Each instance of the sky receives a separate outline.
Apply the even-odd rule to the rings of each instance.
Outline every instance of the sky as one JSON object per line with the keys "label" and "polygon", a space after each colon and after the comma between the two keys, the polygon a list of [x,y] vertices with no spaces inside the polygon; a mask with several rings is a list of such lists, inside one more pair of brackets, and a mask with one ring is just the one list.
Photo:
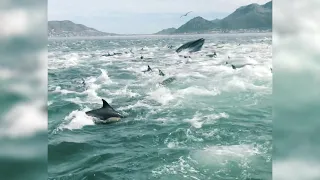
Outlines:
{"label": "sky", "polygon": [[[177,28],[185,23],[189,20],[195,17],[200,16],[206,19],[211,20],[218,18],[223,18],[235,11],[238,7],[254,3],[263,4],[271,0],[235,0],[231,1],[221,0],[116,0],[112,1],[108,0],[48,0],[48,20],[68,20],[88,26],[104,32],[123,34],[148,34],[157,32],[163,29],[173,27]],[[189,11],[193,11],[186,17],[179,17]]]}

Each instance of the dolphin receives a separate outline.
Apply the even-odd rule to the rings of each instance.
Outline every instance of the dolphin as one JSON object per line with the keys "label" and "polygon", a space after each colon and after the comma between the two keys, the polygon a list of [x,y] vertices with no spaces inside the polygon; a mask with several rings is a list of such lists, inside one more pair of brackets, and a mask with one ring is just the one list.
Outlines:
{"label": "dolphin", "polygon": [[242,68],[248,65],[255,65],[253,64],[243,64],[241,65],[231,65],[233,69]]}
{"label": "dolphin", "polygon": [[114,56],[109,53],[107,54],[100,55],[102,56],[109,57],[110,56]]}
{"label": "dolphin", "polygon": [[87,89],[87,87],[84,79],[82,78],[81,77],[82,81],[82,84],[85,89]]}
{"label": "dolphin", "polygon": [[179,57],[190,58],[191,58],[191,56],[181,55],[179,55]]}
{"label": "dolphin", "polygon": [[84,112],[89,116],[94,117],[99,119],[103,121],[103,123],[110,123],[119,121],[122,118],[124,118],[120,113],[115,110],[103,99],[102,98],[103,106],[101,108],[92,110],[90,111]]}
{"label": "dolphin", "polygon": [[211,54],[205,55],[212,58],[213,57],[217,57],[217,55],[215,51],[213,54]]}
{"label": "dolphin", "polygon": [[101,55],[102,56],[108,57],[118,55],[122,55],[122,53],[115,53],[111,54],[110,53]]}
{"label": "dolphin", "polygon": [[188,42],[179,47],[176,51],[178,53],[186,49],[189,49],[189,52],[193,52],[200,51],[205,41],[205,39],[201,38],[200,39]]}
{"label": "dolphin", "polygon": [[143,73],[150,71],[152,71],[151,67],[148,65],[148,69],[141,72],[145,72]]}
{"label": "dolphin", "polygon": [[160,77],[161,76],[165,76],[165,74],[159,69],[158,68],[159,72]]}

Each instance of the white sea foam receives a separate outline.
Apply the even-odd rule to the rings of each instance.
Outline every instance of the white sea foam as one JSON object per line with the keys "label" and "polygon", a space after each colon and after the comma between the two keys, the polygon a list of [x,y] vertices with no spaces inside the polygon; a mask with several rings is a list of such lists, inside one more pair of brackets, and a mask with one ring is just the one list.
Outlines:
{"label": "white sea foam", "polygon": [[95,83],[100,84],[104,83],[105,84],[112,83],[112,81],[109,77],[107,71],[103,69],[100,69],[101,73],[99,77],[96,79]]}
{"label": "white sea foam", "polygon": [[188,157],[189,158],[180,157],[178,160],[173,162],[173,163],[160,166],[153,170],[152,169],[152,174],[155,176],[161,176],[171,174],[176,174],[174,175],[180,174],[186,179],[199,179],[196,177],[199,172],[197,169],[190,164],[190,158]]}
{"label": "white sea foam", "polygon": [[208,115],[204,115],[199,112],[197,112],[193,117],[192,119],[188,119],[184,121],[191,123],[190,124],[195,128],[201,128],[204,123],[210,123],[210,124],[217,120],[221,118],[228,118],[229,116],[228,114],[224,113],[214,114]]}
{"label": "white sea foam", "polygon": [[149,98],[154,100],[164,105],[165,105],[176,98],[174,97],[173,93],[172,95],[169,89],[165,87],[161,87],[159,88],[154,91],[149,93]]}
{"label": "white sea foam", "polygon": [[229,162],[230,161],[237,161],[239,162],[248,158],[254,157],[254,156],[260,154],[259,150],[251,145],[247,145],[244,144],[240,145],[219,146],[213,146],[205,148],[201,150],[194,151],[192,154],[193,159],[194,159],[199,163],[209,165],[213,165],[222,166]]}
{"label": "white sea foam", "polygon": [[66,121],[66,123],[61,125],[59,128],[63,129],[67,129],[71,130],[76,129],[80,129],[85,126],[92,125],[94,125],[94,122],[92,117],[86,115],[85,112],[90,109],[86,108],[82,110],[75,110],[71,112],[68,116],[66,116],[64,120]]}

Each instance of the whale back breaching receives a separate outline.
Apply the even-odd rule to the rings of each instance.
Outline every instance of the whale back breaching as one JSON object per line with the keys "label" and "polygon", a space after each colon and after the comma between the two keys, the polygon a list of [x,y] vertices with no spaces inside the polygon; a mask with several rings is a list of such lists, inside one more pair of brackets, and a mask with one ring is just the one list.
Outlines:
{"label": "whale back breaching", "polygon": [[200,39],[188,42],[179,47],[176,51],[178,53],[184,50],[187,50],[188,48],[189,52],[194,52],[199,51],[201,50],[203,45],[205,41],[205,39],[201,38]]}
{"label": "whale back breaching", "polygon": [[160,84],[165,86],[171,83],[176,80],[176,77],[170,77],[166,79],[160,83]]}

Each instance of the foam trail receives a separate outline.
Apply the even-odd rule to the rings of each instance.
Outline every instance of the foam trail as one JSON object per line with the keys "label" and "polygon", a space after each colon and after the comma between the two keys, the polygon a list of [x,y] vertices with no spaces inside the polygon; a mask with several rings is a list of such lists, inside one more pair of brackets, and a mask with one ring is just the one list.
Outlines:
{"label": "foam trail", "polygon": [[94,123],[93,119],[85,114],[85,113],[88,109],[87,108],[81,111],[77,110],[73,111],[67,116],[66,116],[64,120],[66,121],[70,121],[66,124],[61,126],[60,128],[65,129],[63,128],[71,130],[76,129],[81,129],[83,126],[94,125]]}

